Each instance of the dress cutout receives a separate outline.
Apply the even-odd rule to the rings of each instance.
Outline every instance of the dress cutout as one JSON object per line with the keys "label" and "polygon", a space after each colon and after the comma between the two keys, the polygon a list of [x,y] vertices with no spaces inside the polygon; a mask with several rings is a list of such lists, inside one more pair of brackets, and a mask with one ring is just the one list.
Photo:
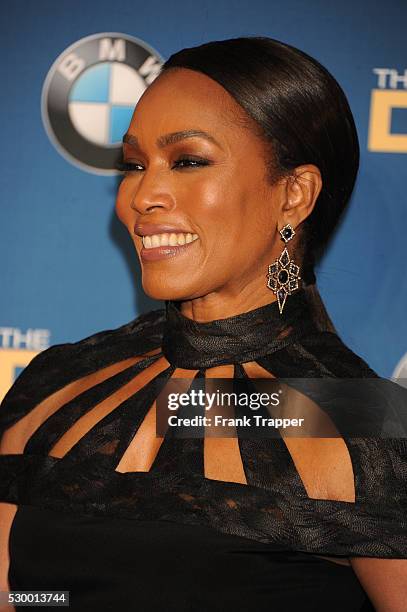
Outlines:
{"label": "dress cutout", "polygon": [[[350,571],[316,556],[329,556],[340,561],[353,556],[407,558],[406,508],[407,446],[404,438],[342,438],[334,410],[327,410],[326,401],[313,386],[306,398],[309,416],[333,433],[324,438],[246,437],[238,427],[236,438],[176,438],[169,432],[156,438],[157,398],[168,382],[179,378],[186,392],[195,381],[207,385],[212,378],[229,379],[233,385],[245,384],[247,389],[256,390],[256,379],[379,379],[376,373],[343,343],[336,333],[321,321],[311,294],[312,287],[307,286],[290,296],[282,316],[275,302],[236,316],[200,324],[181,315],[178,302],[165,301],[165,307],[142,315],[115,330],[105,330],[77,342],[53,346],[36,356],[15,382],[0,406],[0,508],[18,508],[11,526],[11,574],[15,586],[24,574],[22,533],[58,516],[73,530],[76,523],[98,526],[132,524],[135,533],[143,526],[160,530],[164,523],[181,535],[192,529],[197,541],[217,534],[219,540],[281,554],[305,563],[305,559]],[[304,387],[294,387],[291,393],[304,396]],[[174,542],[168,529],[163,540]],[[365,597],[358,592],[359,605]]]}

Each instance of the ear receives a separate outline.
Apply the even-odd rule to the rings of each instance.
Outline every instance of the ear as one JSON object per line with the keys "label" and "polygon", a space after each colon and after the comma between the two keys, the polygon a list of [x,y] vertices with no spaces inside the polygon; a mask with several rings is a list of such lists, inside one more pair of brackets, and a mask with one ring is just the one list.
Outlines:
{"label": "ear", "polygon": [[284,203],[281,209],[281,217],[280,222],[282,226],[289,223],[295,228],[305,219],[311,214],[322,188],[322,180],[320,172],[317,166],[309,164],[296,167],[285,183],[285,194]]}

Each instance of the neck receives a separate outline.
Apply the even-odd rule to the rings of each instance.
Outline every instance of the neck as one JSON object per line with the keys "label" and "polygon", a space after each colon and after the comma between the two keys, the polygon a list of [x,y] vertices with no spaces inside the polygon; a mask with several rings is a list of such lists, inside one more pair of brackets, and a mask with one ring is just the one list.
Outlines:
{"label": "neck", "polygon": [[[215,320],[227,318],[259,308],[273,303],[277,301],[276,295],[266,286],[263,277],[254,279],[251,283],[246,283],[241,286],[211,292],[206,295],[187,300],[172,300],[184,317],[197,322],[209,322]],[[302,287],[314,286],[315,292],[319,295],[315,285],[316,280],[312,270],[308,271],[303,272],[302,280]]]}
{"label": "neck", "polygon": [[262,306],[226,317],[215,318],[210,321],[197,321],[184,316],[180,310],[178,302],[166,300],[166,322],[162,345],[163,353],[169,362],[182,368],[206,368],[227,363],[243,363],[271,353],[294,341],[299,337],[325,327],[325,319],[321,317],[319,305],[315,298],[318,293],[312,286],[308,286],[289,295],[282,314],[280,314],[277,302],[270,302]]}
{"label": "neck", "polygon": [[220,295],[216,292],[195,299],[179,301],[175,303],[183,316],[197,322],[206,322],[231,317],[272,303],[276,301],[275,295],[269,290],[268,294],[260,296],[253,292],[250,294],[242,294],[231,296]]}

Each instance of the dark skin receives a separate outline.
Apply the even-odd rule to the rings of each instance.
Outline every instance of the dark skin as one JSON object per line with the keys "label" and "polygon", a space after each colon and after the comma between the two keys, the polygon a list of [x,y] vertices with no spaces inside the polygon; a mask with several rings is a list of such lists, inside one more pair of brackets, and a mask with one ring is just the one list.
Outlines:
{"label": "dark skin", "polygon": [[[121,183],[117,200],[117,214],[129,230],[139,256],[142,245],[141,238],[133,233],[134,221],[167,222],[190,229],[200,236],[190,255],[180,255],[170,259],[151,262],[141,262],[143,288],[148,295],[159,300],[171,299],[182,300],[182,314],[198,321],[206,321],[231,316],[275,301],[275,296],[265,283],[268,266],[281,254],[283,242],[277,231],[288,222],[296,229],[311,212],[322,185],[319,170],[310,164],[296,169],[296,180],[285,180],[272,185],[266,179],[265,149],[262,141],[238,123],[248,119],[241,108],[221,86],[204,75],[190,70],[171,70],[159,77],[147,90],[137,105],[128,133],[138,137],[142,151],[128,144],[124,145],[124,160],[138,164]],[[155,145],[156,139],[165,134],[198,127],[216,138],[219,145],[199,137],[189,138],[161,149]],[[182,155],[198,156],[210,161],[208,165],[186,165],[182,168],[174,166]],[[291,253],[296,236],[289,244]]]}
{"label": "dark skin", "polygon": [[[129,144],[124,144],[124,160],[135,165],[132,171],[127,173],[119,188],[116,209],[119,218],[128,228],[141,262],[143,288],[148,295],[157,300],[181,300],[181,312],[189,318],[202,322],[236,315],[272,302],[277,298],[265,284],[268,265],[278,257],[284,247],[278,230],[289,222],[298,234],[288,245],[289,254],[294,254],[301,231],[301,224],[311,213],[322,187],[322,179],[318,168],[311,164],[299,166],[292,173],[271,183],[267,180],[266,154],[264,144],[252,128],[250,121],[236,101],[217,83],[203,74],[185,69],[172,69],[157,78],[138,102],[127,134],[138,139],[139,148]],[[407,592],[407,559],[351,558],[350,563],[378,612],[402,612],[406,610]],[[134,224],[144,222],[167,223],[189,229],[200,237],[189,253],[158,261],[143,262],[140,257],[142,239],[133,232]],[[216,139],[218,144],[200,137],[188,138],[161,148],[156,145],[156,139],[170,133],[192,129],[203,130]],[[351,498],[354,492],[352,479],[343,479],[343,499]],[[178,162],[185,155],[203,158],[210,163],[204,165]],[[339,453],[337,465],[341,466],[343,457]],[[336,471],[335,480],[341,479],[341,471]]]}

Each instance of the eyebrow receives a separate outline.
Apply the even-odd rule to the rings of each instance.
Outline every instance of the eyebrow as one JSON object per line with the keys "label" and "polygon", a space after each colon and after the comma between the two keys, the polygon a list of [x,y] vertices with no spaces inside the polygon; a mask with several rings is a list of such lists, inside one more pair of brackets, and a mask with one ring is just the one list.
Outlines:
{"label": "eyebrow", "polygon": [[[160,137],[156,140],[156,144],[159,148],[163,148],[167,146],[188,138],[199,137],[204,138],[214,143],[220,147],[220,145],[216,139],[211,135],[203,130],[193,129],[178,131],[164,135]],[[123,138],[123,142],[140,148],[139,143],[137,137],[129,134],[125,134]]]}

